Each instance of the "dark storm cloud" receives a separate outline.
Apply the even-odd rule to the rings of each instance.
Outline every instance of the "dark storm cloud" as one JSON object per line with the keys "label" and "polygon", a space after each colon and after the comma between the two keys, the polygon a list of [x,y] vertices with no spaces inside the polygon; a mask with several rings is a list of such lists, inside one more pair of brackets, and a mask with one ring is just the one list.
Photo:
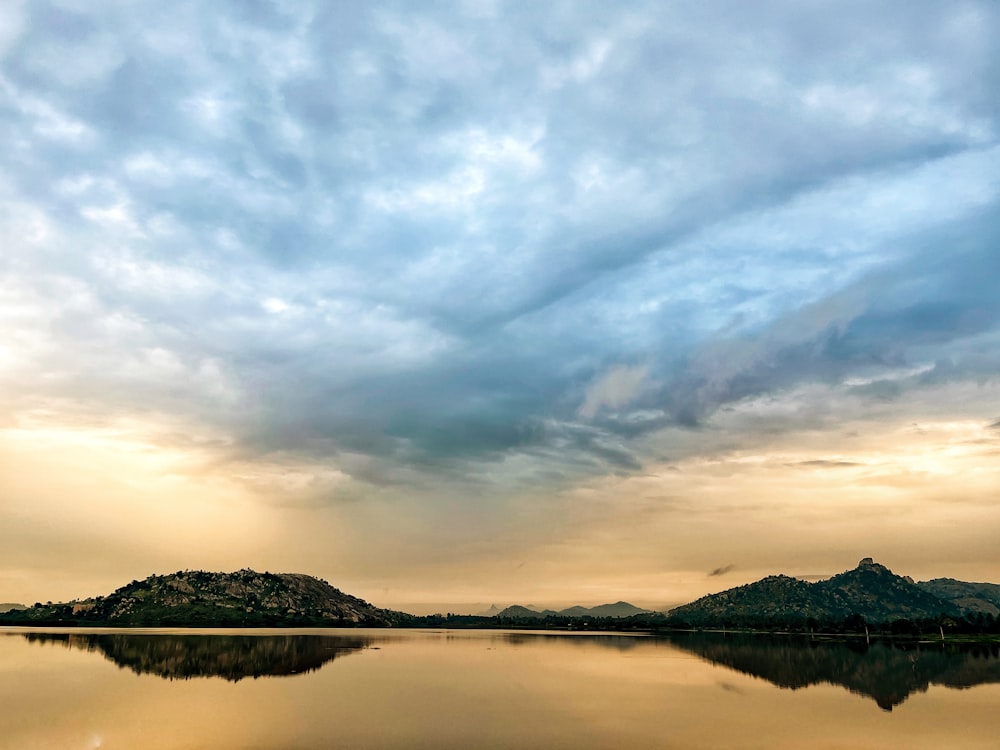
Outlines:
{"label": "dark storm cloud", "polygon": [[364,481],[392,483],[404,469],[458,477],[513,456],[527,457],[549,476],[635,471],[643,465],[642,438],[666,426],[702,427],[722,406],[807,383],[852,383],[857,396],[888,401],[929,382],[995,377],[998,363],[969,342],[996,333],[998,110],[997,6],[989,2],[872,4],[523,5],[461,3],[448,6],[289,3],[97,6],[33,2],[5,11],[16,34],[2,37],[3,230],[12,252],[0,259],[12,309],[44,309],[39,337],[22,336],[28,368],[1,375],[12,398],[71,398],[98,411],[151,408],[186,414],[231,435],[233,454],[246,457],[282,452],[347,462],[365,455]]}

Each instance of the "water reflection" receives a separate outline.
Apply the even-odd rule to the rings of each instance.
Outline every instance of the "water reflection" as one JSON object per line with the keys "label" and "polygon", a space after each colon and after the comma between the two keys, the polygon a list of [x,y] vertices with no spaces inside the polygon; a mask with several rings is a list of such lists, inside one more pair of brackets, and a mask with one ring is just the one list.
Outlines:
{"label": "water reflection", "polygon": [[102,654],[123,669],[128,669],[138,674],[152,674],[169,679],[189,679],[195,677],[218,677],[234,682],[247,678],[296,675],[315,671],[334,659],[372,646],[374,639],[366,636],[286,635],[275,636],[225,635],[69,633],[24,633],[24,637],[30,642],[43,644],[51,643]]}
{"label": "water reflection", "polygon": [[495,638],[513,646],[534,645],[557,642],[561,645],[567,645],[581,647],[597,646],[624,652],[649,644],[649,639],[644,636],[611,634],[605,633],[577,633],[569,634],[565,632],[553,631],[511,631],[499,634]]}
{"label": "water reflection", "polygon": [[[871,750],[886,748],[996,748],[996,709],[1000,684],[997,650],[929,647],[905,650],[882,645],[852,650],[847,644],[808,644],[808,639],[626,636],[485,631],[333,630],[297,631],[39,632],[0,630],[0,750],[113,747],[152,750],[236,750],[278,748],[322,750],[332,747],[389,750],[562,747],[589,750],[629,747],[730,748],[789,750],[817,746]],[[300,678],[251,680],[244,677],[295,674],[312,670]],[[926,689],[928,685],[979,686],[975,690]],[[331,658],[365,652],[322,669]],[[785,690],[817,683],[834,683],[818,689]],[[884,715],[873,702],[896,709]]]}
{"label": "water reflection", "polygon": [[784,688],[796,689],[823,683],[843,686],[852,692],[871,698],[887,712],[904,702],[911,694],[926,691],[931,684],[961,689],[988,683],[1000,683],[1000,644],[880,643],[815,641],[797,637],[734,635],[692,633],[671,635],[670,643],[714,663],[763,679]]}
{"label": "water reflection", "polygon": [[[764,636],[682,633],[660,638],[629,635],[522,632],[491,633],[454,631],[422,634],[421,639],[489,648],[495,645],[547,648],[589,648],[641,656],[668,644],[713,663],[793,690],[819,684],[834,684],[874,700],[882,709],[890,711],[915,693],[926,692],[931,684],[960,689],[1000,681],[1000,644],[878,643],[870,645],[857,641],[819,641],[797,636]],[[314,672],[337,657],[361,651],[387,639],[373,634],[284,634],[280,635],[111,633],[47,633],[22,633],[30,643],[55,644],[101,654],[123,669],[170,679],[216,677],[235,682],[248,677],[285,676]],[[724,681],[717,683],[728,692],[739,693],[741,688]]]}

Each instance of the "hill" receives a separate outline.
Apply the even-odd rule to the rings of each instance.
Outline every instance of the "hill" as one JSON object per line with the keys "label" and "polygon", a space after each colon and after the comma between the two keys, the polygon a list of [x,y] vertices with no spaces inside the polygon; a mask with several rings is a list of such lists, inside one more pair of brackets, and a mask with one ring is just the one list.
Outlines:
{"label": "hill", "polygon": [[1000,585],[991,583],[980,583],[964,582],[949,578],[940,578],[915,584],[920,588],[938,597],[952,602],[962,610],[963,614],[972,613],[981,613],[996,616],[1000,615]]}
{"label": "hill", "polygon": [[912,579],[893,574],[889,569],[875,562],[870,558],[865,558],[853,569],[812,585],[840,605],[834,613],[843,615],[858,614],[873,622],[883,622],[902,618],[914,620],[936,618],[942,614],[959,615],[959,608],[952,602],[937,596],[915,585]]}
{"label": "hill", "polygon": [[344,593],[322,580],[304,574],[278,574],[242,570],[231,573],[185,571],[133,581],[105,597],[61,604],[40,605],[21,611],[13,611],[0,615],[0,624],[120,626],[205,626],[209,627],[391,625],[397,622],[401,614],[377,608],[363,600]]}
{"label": "hill", "polygon": [[650,612],[623,601],[610,604],[604,604],[589,608],[581,606],[575,606],[556,611],[549,609],[541,611],[518,605],[513,605],[495,613],[495,617],[511,619],[530,619],[541,620],[552,617],[571,618],[624,618],[639,614],[644,614]]}
{"label": "hill", "polygon": [[[616,618],[629,617],[634,615],[647,613],[649,611],[623,601],[610,604],[604,604],[592,607],[584,612],[584,616],[603,617],[612,617]],[[567,613],[564,609],[563,614]]]}
{"label": "hill", "polygon": [[12,610],[22,610],[27,609],[26,605],[18,603],[0,603],[0,614]]}
{"label": "hill", "polygon": [[549,616],[558,614],[552,610],[545,610],[541,611],[535,610],[519,605],[510,605],[499,612],[494,616],[499,618],[530,619],[542,618]]}
{"label": "hill", "polygon": [[915,584],[911,579],[896,575],[870,558],[865,558],[853,569],[824,580],[812,583],[782,575],[768,577],[756,582],[707,596],[668,612],[669,621],[700,626],[722,626],[751,627],[802,623],[811,620],[827,622],[860,616],[869,622],[887,622],[899,619],[918,620],[960,615],[960,608],[955,602],[937,595]]}

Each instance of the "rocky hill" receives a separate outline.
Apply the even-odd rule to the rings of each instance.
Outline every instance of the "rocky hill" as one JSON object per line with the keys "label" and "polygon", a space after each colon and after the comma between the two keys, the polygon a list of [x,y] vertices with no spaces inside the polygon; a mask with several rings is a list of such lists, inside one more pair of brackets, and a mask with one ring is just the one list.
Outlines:
{"label": "rocky hill", "polygon": [[885,622],[900,619],[917,620],[959,615],[961,610],[954,601],[937,595],[915,584],[911,579],[894,574],[887,568],[866,557],[855,568],[822,581],[812,583],[782,575],[768,577],[756,582],[707,596],[668,612],[670,620],[700,626],[709,625],[757,626],[808,621],[838,621],[853,615],[862,617],[869,622]]}
{"label": "rocky hill", "polygon": [[1000,585],[991,583],[980,583],[964,582],[949,578],[940,578],[924,582],[917,582],[917,586],[937,597],[951,601],[959,607],[963,613],[981,613],[996,616],[1000,615]]}
{"label": "rocky hill", "polygon": [[21,612],[13,611],[0,615],[0,624],[100,625],[105,626],[217,626],[234,627],[267,626],[347,626],[362,625],[383,626],[395,624],[401,614],[377,608],[363,600],[344,593],[322,580],[304,574],[278,574],[242,570],[232,573],[185,571],[133,581],[104,597],[61,604],[37,605]]}
{"label": "rocky hill", "polygon": [[674,609],[669,612],[671,618],[684,620],[697,625],[720,622],[742,623],[749,620],[764,621],[781,617],[800,618],[824,618],[829,616],[832,608],[826,598],[809,583],[783,575],[774,575],[755,582],[703,597],[693,602]]}
{"label": "rocky hill", "polygon": [[860,614],[870,621],[880,622],[903,618],[912,620],[937,617],[942,614],[959,615],[959,608],[952,602],[937,596],[917,586],[911,578],[895,575],[886,567],[874,562],[871,558],[865,558],[853,569],[812,585],[839,605],[839,610],[835,610],[835,614]]}

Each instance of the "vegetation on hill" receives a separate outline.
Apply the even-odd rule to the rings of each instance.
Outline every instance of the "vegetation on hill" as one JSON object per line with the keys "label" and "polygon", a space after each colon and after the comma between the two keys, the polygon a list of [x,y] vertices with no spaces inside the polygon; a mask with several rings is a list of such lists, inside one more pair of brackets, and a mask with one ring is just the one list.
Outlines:
{"label": "vegetation on hill", "polygon": [[395,624],[400,618],[400,613],[379,609],[361,599],[344,593],[322,580],[301,574],[278,574],[242,570],[232,573],[214,573],[202,571],[185,571],[133,581],[105,597],[60,604],[36,604],[29,609],[0,614],[0,624],[44,625],[236,627],[271,626],[386,626]]}
{"label": "vegetation on hill", "polygon": [[401,627],[595,629],[648,632],[682,629],[723,629],[912,635],[920,633],[1000,634],[1000,585],[939,579],[917,584],[866,558],[855,568],[814,584],[781,574],[704,597],[665,613],[643,611],[623,601],[591,608],[573,607],[560,611],[538,611],[515,605],[490,616],[438,614],[421,617],[379,608],[308,575],[260,573],[248,569],[230,573],[186,571],[134,581],[105,597],[59,604],[36,604],[28,609],[0,612],[0,625],[158,627],[289,627],[396,626]]}
{"label": "vegetation on hill", "polygon": [[[911,634],[919,632],[992,632],[998,627],[996,617],[987,610],[970,608],[973,598],[955,599],[957,595],[969,595],[967,587],[981,584],[915,584],[911,579],[894,574],[887,568],[866,557],[856,568],[812,584],[786,576],[771,576],[756,582],[705,597],[669,611],[663,623],[669,627],[822,630],[829,632],[888,632],[896,634]],[[984,590],[976,589],[984,597]]]}
{"label": "vegetation on hill", "polygon": [[979,613],[991,615],[995,617],[1000,616],[1000,585],[991,583],[971,583],[948,578],[940,578],[915,584],[920,588],[940,598],[948,600],[957,605],[964,614],[973,613]]}
{"label": "vegetation on hill", "polygon": [[712,625],[739,627],[786,625],[839,621],[850,616],[857,616],[874,623],[901,618],[924,619],[958,614],[958,608],[952,603],[939,598],[867,558],[854,569],[815,584],[786,576],[770,576],[759,581],[705,597],[672,610],[669,614],[671,619],[697,626]]}

